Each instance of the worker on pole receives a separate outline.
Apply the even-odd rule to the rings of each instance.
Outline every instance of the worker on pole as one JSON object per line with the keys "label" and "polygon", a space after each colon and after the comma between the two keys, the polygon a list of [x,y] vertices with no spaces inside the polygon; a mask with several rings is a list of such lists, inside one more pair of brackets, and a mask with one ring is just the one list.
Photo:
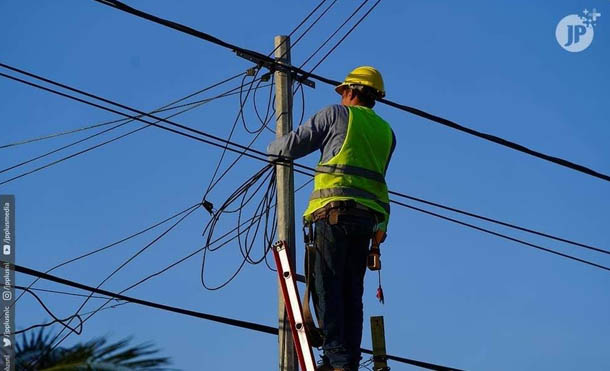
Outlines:
{"label": "worker on pole", "polygon": [[[364,275],[367,265],[373,270],[379,269],[379,244],[385,235],[390,212],[388,190],[385,180],[386,171],[396,144],[395,136],[389,124],[373,111],[376,100],[385,96],[385,89],[381,74],[373,67],[361,66],[349,73],[344,82],[334,89],[341,95],[341,103],[324,108],[295,130],[269,144],[267,150],[271,158],[298,159],[317,150],[321,150],[321,158],[316,169],[313,192],[304,215],[304,224],[313,231],[313,244],[316,252],[311,276],[312,296],[323,340],[322,347],[324,352],[319,370],[357,370],[359,365],[363,322],[363,305],[362,300]],[[369,250],[369,244],[373,238],[374,249]]]}

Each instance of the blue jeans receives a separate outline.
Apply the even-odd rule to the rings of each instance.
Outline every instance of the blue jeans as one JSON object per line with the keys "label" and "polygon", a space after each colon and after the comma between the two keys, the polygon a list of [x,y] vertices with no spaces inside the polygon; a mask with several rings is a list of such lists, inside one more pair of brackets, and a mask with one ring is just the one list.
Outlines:
{"label": "blue jeans", "polygon": [[330,225],[326,219],[315,222],[315,239],[317,254],[313,268],[314,287],[312,296],[324,337],[323,347],[325,362],[336,368],[343,368],[357,370],[360,359],[360,345],[362,336],[363,320],[363,283],[370,239],[374,225],[374,220],[365,217],[341,216],[338,224]]}

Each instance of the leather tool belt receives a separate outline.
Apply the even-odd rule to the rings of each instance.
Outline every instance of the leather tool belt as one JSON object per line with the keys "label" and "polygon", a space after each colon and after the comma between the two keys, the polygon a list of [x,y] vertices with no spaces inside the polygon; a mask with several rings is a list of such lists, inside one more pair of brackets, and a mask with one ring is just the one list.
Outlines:
{"label": "leather tool belt", "polygon": [[369,218],[374,218],[377,223],[380,219],[381,221],[382,215],[365,206],[360,204],[353,200],[347,200],[343,201],[332,201],[312,214],[312,223],[321,220],[328,219],[328,224],[333,225],[337,224],[341,216],[353,216]]}

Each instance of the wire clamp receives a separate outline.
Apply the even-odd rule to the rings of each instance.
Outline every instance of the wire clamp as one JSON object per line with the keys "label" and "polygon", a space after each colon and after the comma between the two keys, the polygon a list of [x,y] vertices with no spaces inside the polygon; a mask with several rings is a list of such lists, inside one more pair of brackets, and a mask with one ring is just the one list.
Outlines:
{"label": "wire clamp", "polygon": [[235,50],[236,55],[257,64],[258,66],[267,68],[272,72],[279,71],[289,73],[295,81],[297,81],[304,85],[315,88],[315,82],[307,78],[308,76],[304,74],[300,75],[297,72],[293,71],[293,67],[288,65],[284,65],[264,55],[255,52],[249,51],[247,52],[239,50]]}

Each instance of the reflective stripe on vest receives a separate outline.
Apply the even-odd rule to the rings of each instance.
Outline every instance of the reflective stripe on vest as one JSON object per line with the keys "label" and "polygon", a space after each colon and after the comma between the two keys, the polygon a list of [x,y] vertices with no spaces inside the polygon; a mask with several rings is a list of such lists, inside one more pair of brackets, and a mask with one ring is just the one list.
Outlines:
{"label": "reflective stripe on vest", "polygon": [[306,218],[330,202],[344,200],[352,200],[386,216],[386,222],[389,215],[389,198],[387,186],[385,182],[385,174],[393,142],[393,135],[389,124],[376,114],[372,109],[359,106],[348,106],[349,114],[347,132],[340,151],[328,161],[318,164],[314,180],[314,190],[307,209],[304,214]]}
{"label": "reflective stripe on vest", "polygon": [[337,164],[335,165],[319,165],[315,168],[317,173],[325,173],[344,174],[360,176],[380,182],[385,184],[385,179],[383,175],[374,171],[359,167],[348,165],[343,165]]}
{"label": "reflective stripe on vest", "polygon": [[317,190],[313,192],[310,198],[311,200],[316,199],[322,198],[337,197],[355,197],[369,199],[373,200],[382,207],[389,215],[390,211],[390,204],[381,201],[376,198],[378,197],[369,192],[360,189],[352,188],[343,188],[330,188]]}

